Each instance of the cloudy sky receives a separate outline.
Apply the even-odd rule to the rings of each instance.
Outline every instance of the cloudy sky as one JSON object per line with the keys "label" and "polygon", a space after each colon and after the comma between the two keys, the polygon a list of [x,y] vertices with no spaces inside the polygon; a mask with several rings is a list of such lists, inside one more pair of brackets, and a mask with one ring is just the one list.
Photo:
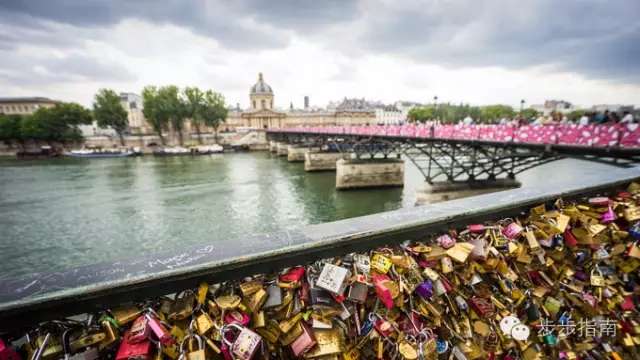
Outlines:
{"label": "cloudy sky", "polygon": [[441,101],[464,102],[475,104],[502,103],[517,105],[522,98],[529,104],[541,103],[546,99],[565,99],[581,105],[608,103],[640,104],[640,0],[439,0],[417,1],[382,0],[364,1],[334,0],[240,0],[228,1],[206,0],[0,0],[0,96],[43,96],[90,105],[97,88],[108,87],[120,91],[140,92],[144,85],[193,85],[222,92],[229,103],[248,106],[248,90],[261,71],[275,92],[275,102],[278,107],[302,106],[303,96],[309,95],[314,106],[347,96],[392,102],[399,99],[426,102],[437,95]]}

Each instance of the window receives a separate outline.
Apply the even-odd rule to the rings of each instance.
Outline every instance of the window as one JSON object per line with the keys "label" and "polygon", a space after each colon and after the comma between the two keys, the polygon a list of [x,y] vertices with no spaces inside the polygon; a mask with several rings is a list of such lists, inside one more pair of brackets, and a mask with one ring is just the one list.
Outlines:
{"label": "window", "polygon": [[266,103],[264,99],[262,99],[261,102],[261,109],[265,109],[266,107]]}
{"label": "window", "polygon": [[253,107],[255,110],[256,106],[256,102],[257,101],[253,100]]}

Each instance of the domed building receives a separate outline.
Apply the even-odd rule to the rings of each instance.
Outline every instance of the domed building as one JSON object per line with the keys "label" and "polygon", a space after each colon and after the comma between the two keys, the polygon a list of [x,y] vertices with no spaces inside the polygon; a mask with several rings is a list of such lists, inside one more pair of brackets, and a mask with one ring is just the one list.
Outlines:
{"label": "domed building", "polygon": [[286,114],[281,112],[274,111],[273,108],[274,94],[272,89],[264,80],[262,73],[259,73],[258,80],[250,89],[250,111],[242,113],[241,116],[245,123],[244,126],[262,129],[278,127],[283,127]]}
{"label": "domed building", "polygon": [[274,91],[265,81],[262,73],[259,73],[257,81],[249,90],[250,105],[248,110],[240,111],[239,108],[231,111],[228,116],[225,128],[229,129],[242,127],[243,128],[263,129],[305,126],[359,125],[375,124],[375,114],[374,109],[369,107],[367,102],[363,99],[344,99],[340,105],[334,109],[295,110],[291,104],[289,112],[274,111]]}

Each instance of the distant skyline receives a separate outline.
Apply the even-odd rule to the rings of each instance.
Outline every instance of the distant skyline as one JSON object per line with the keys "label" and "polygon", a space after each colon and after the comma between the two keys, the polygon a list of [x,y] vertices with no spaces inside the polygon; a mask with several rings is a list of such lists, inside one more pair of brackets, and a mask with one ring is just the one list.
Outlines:
{"label": "distant skyline", "polygon": [[103,86],[121,92],[140,93],[143,86],[172,84],[214,89],[224,94],[228,104],[248,107],[248,93],[261,71],[275,93],[275,105],[280,108],[303,107],[303,97],[308,95],[312,106],[322,106],[345,97],[357,97],[389,103],[400,100],[430,103],[437,94],[438,102],[469,103],[476,105],[500,103],[518,107],[521,99],[526,99],[526,105],[541,104],[548,99],[562,99],[581,106],[600,104],[640,104],[640,2],[636,0],[512,1],[508,0],[358,1],[277,1],[244,0],[229,2],[196,0],[136,1],[112,0],[83,1],[10,0],[0,2],[0,96],[43,96],[90,106],[95,92]]}

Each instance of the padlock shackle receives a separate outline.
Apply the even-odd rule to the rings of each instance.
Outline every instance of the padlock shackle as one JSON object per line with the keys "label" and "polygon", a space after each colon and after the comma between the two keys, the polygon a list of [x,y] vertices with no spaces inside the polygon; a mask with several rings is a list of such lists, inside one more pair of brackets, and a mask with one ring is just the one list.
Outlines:
{"label": "padlock shackle", "polygon": [[220,329],[221,339],[222,337],[222,342],[226,344],[227,346],[232,347],[234,343],[227,340],[225,336],[227,331],[229,328],[233,328],[241,331],[245,328],[235,323],[230,323],[225,325]]}

